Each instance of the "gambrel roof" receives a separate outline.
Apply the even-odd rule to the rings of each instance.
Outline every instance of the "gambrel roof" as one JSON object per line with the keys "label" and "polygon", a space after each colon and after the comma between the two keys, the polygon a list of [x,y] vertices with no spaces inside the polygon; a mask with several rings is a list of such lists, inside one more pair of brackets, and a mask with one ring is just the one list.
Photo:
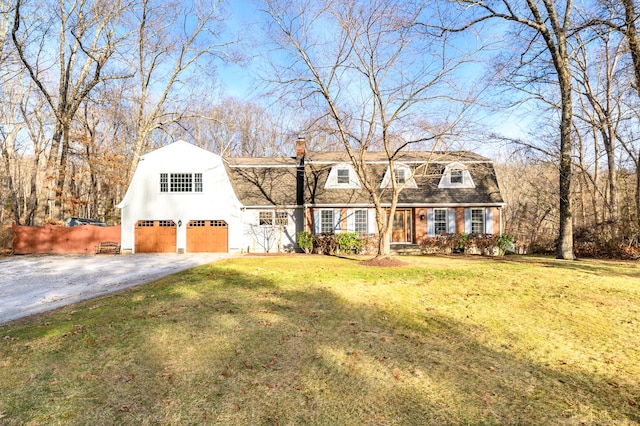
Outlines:
{"label": "gambrel roof", "polygon": [[298,164],[295,158],[283,158],[228,158],[226,166],[233,187],[242,204],[246,206],[296,206],[296,177]]}
{"label": "gambrel roof", "polygon": [[[371,205],[370,195],[365,188],[338,187],[334,184],[326,185],[332,168],[350,161],[345,152],[310,152],[304,158],[304,169],[300,168],[297,158],[227,158],[227,168],[237,196],[245,206],[297,206],[298,181],[304,187],[304,205],[329,206]],[[449,152],[404,152],[397,156],[394,163],[411,171],[410,177],[415,181],[415,187],[407,186],[399,193],[398,205],[444,206],[451,205],[472,205],[499,206],[504,204],[493,165],[488,158],[466,151]],[[391,201],[391,189],[382,187],[383,179],[389,167],[386,153],[365,153],[370,181],[381,196],[384,204]],[[439,187],[443,174],[449,164],[462,164],[474,184],[469,187]]]}

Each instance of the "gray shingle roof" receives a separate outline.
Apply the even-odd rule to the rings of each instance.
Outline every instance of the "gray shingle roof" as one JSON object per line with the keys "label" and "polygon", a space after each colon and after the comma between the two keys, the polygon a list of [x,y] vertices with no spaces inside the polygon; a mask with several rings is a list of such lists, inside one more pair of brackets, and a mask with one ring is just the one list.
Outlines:
{"label": "gray shingle roof", "polygon": [[[400,205],[498,205],[504,203],[500,191],[492,162],[487,158],[471,152],[459,151],[455,152],[403,152],[396,161],[405,163],[414,170],[421,167],[414,177],[418,188],[405,188],[399,195],[398,201]],[[297,163],[294,158],[228,158],[228,172],[237,195],[241,202],[246,206],[296,205],[296,179]],[[341,162],[350,162],[345,152],[328,152],[326,153],[308,153],[305,159],[304,196],[306,204],[323,205],[367,205],[371,203],[370,194],[364,189],[324,188],[332,165]],[[475,184],[475,188],[438,188],[438,184],[446,165],[455,161],[463,163],[468,169]],[[366,158],[369,165],[370,180],[384,203],[390,203],[392,190],[380,188],[383,177],[387,167],[387,158],[385,153],[367,153]]]}

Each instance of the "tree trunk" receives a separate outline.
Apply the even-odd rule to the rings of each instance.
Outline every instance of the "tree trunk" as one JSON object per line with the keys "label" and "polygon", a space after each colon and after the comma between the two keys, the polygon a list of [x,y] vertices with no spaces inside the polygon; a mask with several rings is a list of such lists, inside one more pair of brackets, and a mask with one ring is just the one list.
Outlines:
{"label": "tree trunk", "polygon": [[573,251],[573,226],[571,188],[572,174],[572,163],[571,159],[572,149],[571,135],[572,121],[572,115],[571,78],[568,69],[568,63],[563,66],[559,67],[559,79],[562,103],[562,111],[560,127],[560,151],[559,174],[559,193],[560,197],[559,204],[560,221],[559,228],[559,237],[557,251],[557,258],[571,260],[575,259]]}
{"label": "tree trunk", "polygon": [[386,258],[391,256],[390,248],[390,234],[386,225],[378,234],[378,250],[375,258]]}

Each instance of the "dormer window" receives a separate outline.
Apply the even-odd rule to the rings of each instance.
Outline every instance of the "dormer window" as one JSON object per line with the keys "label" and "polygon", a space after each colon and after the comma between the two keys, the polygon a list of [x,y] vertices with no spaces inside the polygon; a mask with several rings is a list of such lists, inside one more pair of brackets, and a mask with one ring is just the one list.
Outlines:
{"label": "dormer window", "polygon": [[450,182],[453,184],[462,184],[464,183],[463,176],[463,170],[459,169],[455,169],[451,170],[450,178]]}
{"label": "dormer window", "polygon": [[411,168],[407,165],[402,163],[396,163],[393,169],[393,173],[391,173],[390,168],[387,168],[382,180],[381,184],[381,188],[390,188],[392,185],[392,176],[396,187],[404,189],[405,188],[417,188],[417,185],[413,177]]}
{"label": "dormer window", "polygon": [[337,169],[337,183],[340,184],[349,184],[350,180],[349,175],[349,169]]}
{"label": "dormer window", "polygon": [[462,163],[458,162],[454,162],[447,165],[444,170],[437,188],[476,188],[468,168],[468,167]]}
{"label": "dormer window", "polygon": [[352,165],[347,163],[339,163],[334,165],[333,165],[330,171],[325,184],[325,188],[356,189],[361,188],[360,182],[356,173]]}

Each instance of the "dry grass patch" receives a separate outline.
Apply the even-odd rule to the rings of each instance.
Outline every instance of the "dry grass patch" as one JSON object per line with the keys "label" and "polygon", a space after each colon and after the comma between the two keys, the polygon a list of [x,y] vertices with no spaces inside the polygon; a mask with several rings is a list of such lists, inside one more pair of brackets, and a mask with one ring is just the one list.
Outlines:
{"label": "dry grass patch", "polygon": [[634,424],[640,423],[640,269],[637,263],[594,261],[567,262],[541,258],[490,259],[442,257],[403,258],[407,265],[397,268],[364,267],[357,260],[315,256],[235,258],[177,274],[148,285],[0,327],[0,424],[280,424]]}

